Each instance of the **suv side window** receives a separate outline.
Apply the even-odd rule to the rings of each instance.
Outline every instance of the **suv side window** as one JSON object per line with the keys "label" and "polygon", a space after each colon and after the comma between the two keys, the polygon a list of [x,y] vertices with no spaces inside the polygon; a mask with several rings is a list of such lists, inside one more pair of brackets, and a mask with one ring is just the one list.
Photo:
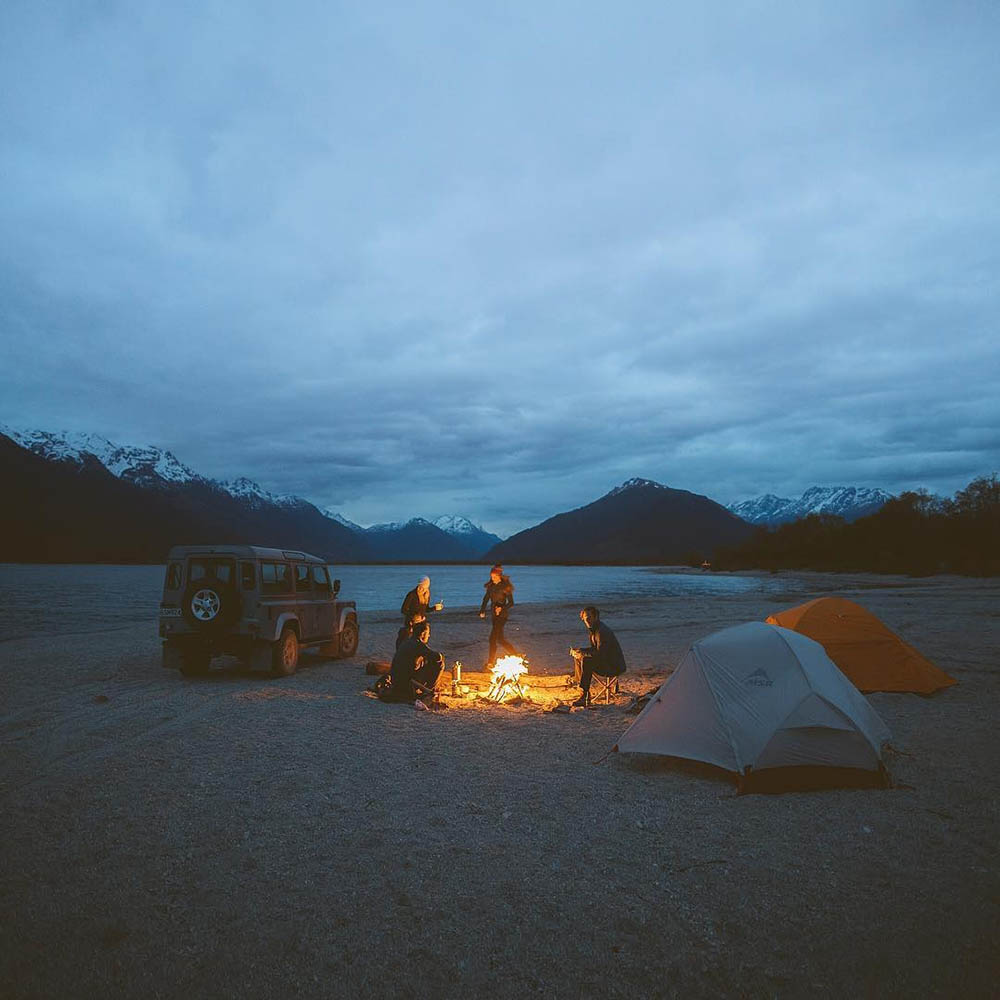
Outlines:
{"label": "suv side window", "polygon": [[328,572],[326,566],[314,565],[312,568],[312,575],[314,588],[317,593],[323,596],[328,596],[331,592],[331,587]]}
{"label": "suv side window", "polygon": [[287,563],[267,562],[261,562],[261,590],[263,594],[288,594],[292,591],[290,568]]}
{"label": "suv side window", "polygon": [[190,584],[206,578],[212,578],[223,584],[232,584],[234,577],[234,563],[230,560],[201,557],[194,557],[189,560],[188,569],[188,580]]}
{"label": "suv side window", "polygon": [[241,588],[246,591],[252,591],[255,587],[255,580],[256,576],[254,563],[243,562],[240,564],[241,580]]}
{"label": "suv side window", "polygon": [[310,566],[307,564],[295,564],[295,588],[297,592],[311,593],[312,589],[312,581],[310,573]]}

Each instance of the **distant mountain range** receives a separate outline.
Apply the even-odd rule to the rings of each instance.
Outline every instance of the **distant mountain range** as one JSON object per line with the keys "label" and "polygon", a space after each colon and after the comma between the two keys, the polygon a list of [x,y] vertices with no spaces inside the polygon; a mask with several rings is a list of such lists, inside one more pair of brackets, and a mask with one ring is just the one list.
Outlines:
{"label": "distant mountain range", "polygon": [[513,563],[586,563],[659,564],[696,563],[711,556],[717,547],[739,543],[753,532],[747,523],[708,497],[668,487],[649,480],[636,478],[630,480],[588,505],[553,517],[538,525],[514,535],[488,552],[488,558]]}
{"label": "distant mountain range", "polygon": [[892,495],[880,489],[845,487],[817,487],[809,488],[800,498],[783,498],[770,494],[728,505],[728,509],[748,523],[773,526],[797,520],[810,514],[829,514],[841,517],[849,523],[875,512],[891,499]]}
{"label": "distant mountain range", "polygon": [[0,424],[0,514],[7,529],[0,534],[0,561],[161,561],[173,543],[246,542],[311,551],[335,562],[474,562],[670,564],[708,559],[717,547],[740,543],[756,525],[776,525],[813,513],[831,513],[853,521],[880,508],[891,496],[882,490],[814,487],[797,500],[767,495],[725,507],[706,497],[643,479],[631,479],[589,505],[555,516],[504,541],[459,514],[362,527],[329,508],[320,508],[300,496],[272,494],[247,477],[222,482],[199,475],[165,449],[122,446],[97,435],[11,429]]}
{"label": "distant mountain range", "polygon": [[414,518],[404,523],[377,524],[366,529],[354,528],[371,547],[378,559],[386,561],[467,561],[477,559],[501,540],[499,536],[487,532],[463,516],[445,515],[432,522],[422,518]]}
{"label": "distant mountain range", "polygon": [[97,435],[18,430],[0,425],[0,512],[5,525],[18,527],[0,534],[0,561],[160,561],[173,543],[248,542],[309,551],[338,562],[475,561],[500,539],[460,516],[446,515],[432,522],[417,518],[404,524],[361,527],[298,496],[272,494],[247,478],[221,482],[196,474],[168,451],[152,447],[124,447]]}

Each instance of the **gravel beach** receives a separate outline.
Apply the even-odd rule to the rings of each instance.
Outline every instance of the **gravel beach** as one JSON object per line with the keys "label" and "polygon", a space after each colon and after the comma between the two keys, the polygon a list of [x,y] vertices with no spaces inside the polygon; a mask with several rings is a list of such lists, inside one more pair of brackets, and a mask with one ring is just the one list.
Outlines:
{"label": "gravel beach", "polygon": [[[360,654],[350,662],[304,657],[295,677],[275,679],[226,666],[195,682],[160,668],[156,623],[78,636],[19,638],[0,644],[2,768],[0,772],[0,996],[19,997],[306,997],[995,996],[1000,974],[998,710],[1000,706],[1000,581],[794,574],[781,577],[783,592],[658,600],[623,597],[601,608],[630,661],[625,690],[640,693],[661,682],[696,637],[827,593],[863,603],[960,683],[934,696],[875,694],[869,698],[893,734],[888,760],[896,788],[737,796],[734,784],[692,766],[607,753],[630,722],[626,698],[590,711],[553,714],[546,704],[495,707],[468,700],[436,713],[370,699],[364,663],[390,657],[398,615],[363,615]],[[568,669],[566,646],[586,640],[573,604],[516,606],[507,635],[530,656],[532,672],[558,678]],[[474,670],[484,659],[486,630],[471,606],[434,616],[431,645]]]}

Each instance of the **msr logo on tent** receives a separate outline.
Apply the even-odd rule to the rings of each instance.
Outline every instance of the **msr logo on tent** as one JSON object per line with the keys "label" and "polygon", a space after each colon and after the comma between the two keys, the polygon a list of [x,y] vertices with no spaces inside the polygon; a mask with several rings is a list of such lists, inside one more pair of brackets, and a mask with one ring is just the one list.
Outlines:
{"label": "msr logo on tent", "polygon": [[745,678],[744,684],[761,687],[768,687],[772,686],[773,682],[761,667]]}

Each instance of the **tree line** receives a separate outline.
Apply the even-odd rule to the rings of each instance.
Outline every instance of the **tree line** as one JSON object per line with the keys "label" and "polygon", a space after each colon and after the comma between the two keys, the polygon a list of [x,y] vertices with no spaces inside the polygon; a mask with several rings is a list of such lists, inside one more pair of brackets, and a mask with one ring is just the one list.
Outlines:
{"label": "tree line", "polygon": [[834,515],[813,515],[775,528],[761,527],[745,542],[716,551],[713,566],[720,569],[803,569],[838,572],[864,572],[918,575],[949,573],[982,577],[1000,575],[1000,482],[996,473],[976,478],[950,498],[941,498],[923,490],[906,492],[886,503],[878,512],[850,523]]}

